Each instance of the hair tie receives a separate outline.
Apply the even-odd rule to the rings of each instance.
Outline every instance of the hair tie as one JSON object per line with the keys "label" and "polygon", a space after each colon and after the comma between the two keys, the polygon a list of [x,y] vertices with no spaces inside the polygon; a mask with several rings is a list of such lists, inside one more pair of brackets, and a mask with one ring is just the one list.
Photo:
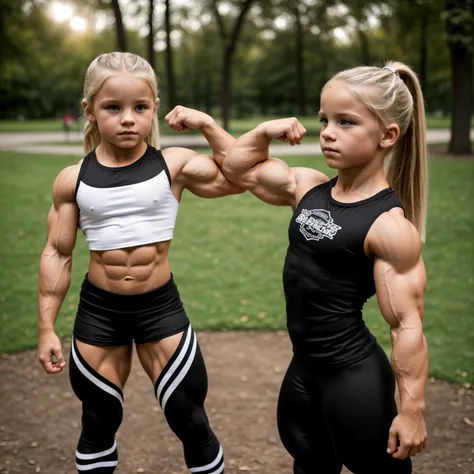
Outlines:
{"label": "hair tie", "polygon": [[398,72],[391,67],[387,66],[383,66],[385,67],[382,67],[382,69],[386,69],[390,71],[400,77]]}

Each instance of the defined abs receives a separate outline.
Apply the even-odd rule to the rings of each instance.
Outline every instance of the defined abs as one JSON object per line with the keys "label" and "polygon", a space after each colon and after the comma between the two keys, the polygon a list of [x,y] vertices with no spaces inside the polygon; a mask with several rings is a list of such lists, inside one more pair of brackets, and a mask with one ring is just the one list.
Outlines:
{"label": "defined abs", "polygon": [[102,288],[115,293],[141,293],[160,286],[168,281],[170,277],[170,272],[168,260],[168,242],[138,247],[97,252],[91,252],[91,258],[88,277],[93,283]]}

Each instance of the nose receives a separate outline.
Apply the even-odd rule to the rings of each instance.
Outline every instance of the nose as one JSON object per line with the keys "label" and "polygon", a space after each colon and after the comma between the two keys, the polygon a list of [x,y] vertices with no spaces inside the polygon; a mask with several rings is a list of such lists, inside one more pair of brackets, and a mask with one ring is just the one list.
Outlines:
{"label": "nose", "polygon": [[125,125],[126,124],[134,124],[135,122],[134,114],[133,114],[132,110],[128,109],[124,109],[122,113],[121,120],[121,124]]}
{"label": "nose", "polygon": [[330,123],[329,123],[322,127],[320,135],[322,139],[333,141],[335,140],[335,137],[334,130]]}

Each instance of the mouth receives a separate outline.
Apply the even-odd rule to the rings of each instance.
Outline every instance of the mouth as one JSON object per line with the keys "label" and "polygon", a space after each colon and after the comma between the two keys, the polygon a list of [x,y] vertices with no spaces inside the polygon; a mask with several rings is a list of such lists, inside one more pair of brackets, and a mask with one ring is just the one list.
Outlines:
{"label": "mouth", "polygon": [[124,136],[124,135],[127,136],[132,136],[137,135],[137,133],[132,131],[122,131],[124,132],[120,132],[119,135]]}
{"label": "mouth", "polygon": [[338,150],[334,149],[335,148],[328,147],[324,146],[326,147],[323,147],[323,152],[334,153],[339,153]]}

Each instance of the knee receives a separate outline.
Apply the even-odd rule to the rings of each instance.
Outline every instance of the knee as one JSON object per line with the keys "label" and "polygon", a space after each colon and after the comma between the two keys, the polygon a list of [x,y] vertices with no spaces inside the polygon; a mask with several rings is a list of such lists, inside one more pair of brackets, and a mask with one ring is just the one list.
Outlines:
{"label": "knee", "polygon": [[165,416],[169,425],[172,430],[182,441],[199,439],[204,440],[211,432],[207,416],[203,407],[201,406],[195,406],[191,409],[185,410],[171,410],[167,408]]}

